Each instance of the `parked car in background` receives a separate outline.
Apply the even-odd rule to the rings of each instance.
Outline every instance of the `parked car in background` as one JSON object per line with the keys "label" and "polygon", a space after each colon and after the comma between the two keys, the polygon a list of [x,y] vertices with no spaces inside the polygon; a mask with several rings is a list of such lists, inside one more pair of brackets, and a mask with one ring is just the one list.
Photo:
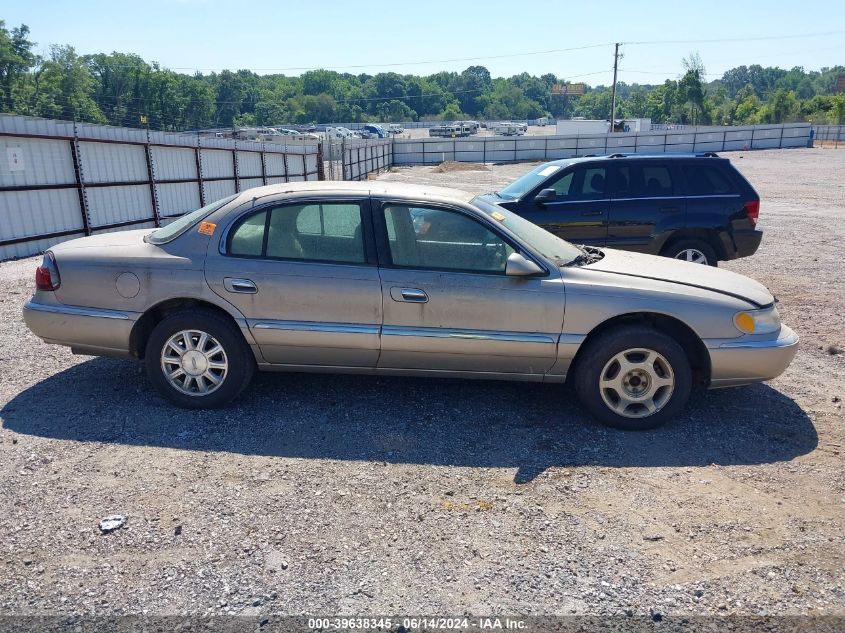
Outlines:
{"label": "parked car in background", "polygon": [[336,127],[326,127],[326,137],[330,139],[345,139],[360,138],[360,136],[347,128],[340,126]]}
{"label": "parked car in background", "polygon": [[75,353],[143,358],[150,383],[176,405],[195,408],[222,406],[246,389],[255,369],[521,380],[561,383],[569,379],[585,408],[605,423],[624,429],[652,428],[681,413],[694,384],[722,388],[766,380],[782,373],[796,353],[797,336],[781,322],[772,296],[763,285],[735,273],[641,254],[572,245],[483,197],[452,190],[395,183],[303,182],[259,187],[216,201],[161,228],[92,235],[51,247],[36,271],[36,292],[23,308],[26,325],[44,341],[70,346]]}
{"label": "parked car in background", "polygon": [[388,133],[382,126],[375,124],[364,124],[358,131],[362,138],[368,139],[379,138],[388,138]]}
{"label": "parked car in background", "polygon": [[729,161],[712,153],[692,155],[622,155],[557,160],[540,165],[500,191],[485,196],[486,200],[511,210],[571,242],[656,254],[701,264],[716,265],[718,261],[753,255],[758,249],[763,233],[756,228],[761,200],[754,189]]}
{"label": "parked car in background", "polygon": [[401,134],[405,131],[400,124],[391,123],[388,127],[388,133],[393,135],[397,134]]}

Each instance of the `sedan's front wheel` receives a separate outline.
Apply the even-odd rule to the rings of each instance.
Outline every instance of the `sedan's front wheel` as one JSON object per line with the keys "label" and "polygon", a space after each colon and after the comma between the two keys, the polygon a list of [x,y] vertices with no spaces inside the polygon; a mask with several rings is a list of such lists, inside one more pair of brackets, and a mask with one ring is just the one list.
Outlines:
{"label": "sedan's front wheel", "polygon": [[576,368],[575,389],[583,405],[598,419],[609,426],[626,430],[643,430],[657,427],[674,417],[682,410],[688,400],[691,391],[692,375],[689,361],[683,349],[674,338],[648,327],[631,325],[616,328],[587,343]]}
{"label": "sedan's front wheel", "polygon": [[228,319],[209,310],[202,309],[175,313],[168,316],[155,327],[146,345],[145,361],[148,378],[165,397],[178,406],[190,408],[211,408],[224,405],[239,395],[250,382],[254,369],[254,359],[240,332]]}

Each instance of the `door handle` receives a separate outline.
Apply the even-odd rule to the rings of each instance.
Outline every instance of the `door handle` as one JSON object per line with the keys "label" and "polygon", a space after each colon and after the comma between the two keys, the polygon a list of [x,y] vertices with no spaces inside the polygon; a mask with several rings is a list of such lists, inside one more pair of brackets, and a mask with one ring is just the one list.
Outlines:
{"label": "door handle", "polygon": [[604,214],[604,210],[596,210],[594,211],[585,211],[580,214],[583,216],[599,216]]}
{"label": "door handle", "polygon": [[672,206],[674,207],[661,207],[660,210],[661,213],[674,213],[678,212],[682,209],[681,208],[677,206]]}
{"label": "door handle", "polygon": [[423,303],[428,302],[428,295],[422,290],[414,288],[391,288],[391,297],[396,301],[404,302]]}
{"label": "door handle", "polygon": [[257,286],[252,280],[241,278],[232,278],[226,277],[224,280],[224,287],[230,292],[237,293],[254,294],[258,292]]}

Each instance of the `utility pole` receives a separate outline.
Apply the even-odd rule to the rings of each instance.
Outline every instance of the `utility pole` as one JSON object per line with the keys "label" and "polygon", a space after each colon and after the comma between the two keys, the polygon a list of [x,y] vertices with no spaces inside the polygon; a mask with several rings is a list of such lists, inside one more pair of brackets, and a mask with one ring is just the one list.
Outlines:
{"label": "utility pole", "polygon": [[620,43],[616,43],[615,45],[613,73],[612,96],[610,115],[610,131],[613,132],[615,127],[616,95],[618,62],[619,56],[619,49]]}

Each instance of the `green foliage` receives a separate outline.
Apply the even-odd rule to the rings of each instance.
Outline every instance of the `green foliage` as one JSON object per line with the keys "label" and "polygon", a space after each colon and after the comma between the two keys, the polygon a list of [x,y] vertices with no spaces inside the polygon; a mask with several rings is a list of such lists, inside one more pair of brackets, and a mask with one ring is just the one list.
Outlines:
{"label": "green foliage", "polygon": [[[134,54],[118,53],[79,56],[71,46],[53,46],[45,58],[36,55],[25,24],[9,30],[0,19],[0,108],[3,112],[139,127],[144,116],[152,129],[179,130],[218,127],[311,123],[420,120],[443,119],[525,120],[545,116],[607,119],[610,110],[611,90],[606,86],[589,87],[583,96],[551,96],[552,86],[567,80],[550,73],[538,77],[524,72],[508,78],[493,78],[486,67],[476,64],[459,73],[442,71],[428,76],[402,75],[394,72],[355,75],[322,69],[308,71],[297,77],[256,74],[248,70],[192,75],[173,72]],[[809,72],[798,66],[787,70],[756,65],[735,67],[713,82],[705,82],[706,73],[701,58],[694,53],[683,60],[685,74],[657,85],[617,84],[617,114],[626,118],[649,117],[656,123],[717,124],[725,125],[793,121],[845,123],[845,95],[832,95],[837,75],[845,73],[845,67],[839,66]]]}

